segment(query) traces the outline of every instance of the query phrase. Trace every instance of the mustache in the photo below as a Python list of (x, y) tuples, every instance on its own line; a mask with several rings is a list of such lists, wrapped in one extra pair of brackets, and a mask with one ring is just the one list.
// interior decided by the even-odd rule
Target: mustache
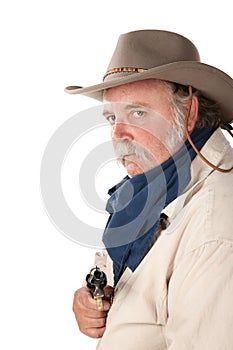
[(119, 161), (123, 160), (123, 159), (125, 156), (134, 154), (138, 157), (139, 157), (145, 161), (149, 160), (149, 158), (145, 149), (136, 143), (132, 142), (128, 140), (121, 140), (123, 141), (118, 141), (114, 144), (114, 148), (116, 156)]

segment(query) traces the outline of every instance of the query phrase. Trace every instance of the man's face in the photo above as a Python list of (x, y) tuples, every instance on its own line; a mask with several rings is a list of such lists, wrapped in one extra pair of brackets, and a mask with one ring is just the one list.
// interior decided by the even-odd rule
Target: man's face
[(111, 135), (115, 151), (117, 155), (126, 169), (129, 176), (132, 177), (147, 171), (162, 163), (170, 157), (181, 145), (183, 141), (178, 143), (173, 149), (169, 149), (168, 145), (169, 138), (172, 133), (174, 134), (174, 119), (168, 92), (164, 84), (157, 80), (145, 80), (128, 84), (112, 88), (106, 90), (104, 96), (104, 116), (109, 121), (111, 128)]

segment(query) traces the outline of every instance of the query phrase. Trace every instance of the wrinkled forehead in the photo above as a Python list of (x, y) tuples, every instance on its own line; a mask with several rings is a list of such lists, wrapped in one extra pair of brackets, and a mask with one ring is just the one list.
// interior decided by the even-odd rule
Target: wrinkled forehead
[(103, 105), (103, 115), (106, 115), (106, 113), (115, 111), (119, 111), (126, 112), (132, 110), (146, 109), (149, 111), (156, 111), (156, 110), (151, 108), (150, 104), (145, 101), (135, 100), (134, 101), (128, 102), (111, 102), (105, 101), (105, 103)]
[(103, 98), (104, 102), (132, 102), (132, 100), (139, 99), (142, 101), (150, 101), (153, 97), (163, 95), (168, 96), (168, 91), (163, 81), (155, 79), (149, 79), (147, 80), (138, 81), (110, 88), (104, 90)]

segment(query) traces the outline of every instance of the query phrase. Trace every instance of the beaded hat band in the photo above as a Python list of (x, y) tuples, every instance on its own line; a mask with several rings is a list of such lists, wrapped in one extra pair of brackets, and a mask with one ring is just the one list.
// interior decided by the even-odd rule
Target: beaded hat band
[(107, 71), (103, 78), (103, 82), (104, 81), (106, 77), (110, 75), (115, 73), (128, 72), (135, 72), (139, 73), (143, 72), (148, 69), (129, 67), (121, 67), (119, 68), (114, 68)]

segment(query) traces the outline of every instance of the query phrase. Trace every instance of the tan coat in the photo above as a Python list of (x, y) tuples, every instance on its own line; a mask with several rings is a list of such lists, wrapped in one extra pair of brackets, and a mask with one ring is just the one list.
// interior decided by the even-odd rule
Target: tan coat
[[(156, 242), (140, 264), (133, 274), (128, 268), (116, 286), (114, 301), (108, 316), (106, 330), (97, 347), (98, 350), (201, 350), (233, 350), (233, 172), (226, 174), (214, 171), (197, 156), (193, 161), (191, 170), (192, 180), (181, 196), (174, 201), (163, 211), (169, 218), (170, 224), (166, 230), (162, 231)], [(217, 130), (202, 149), (202, 153), (213, 163), (224, 168), (230, 168), (233, 163), (233, 150), (221, 132)], [(98, 256), (100, 266), (104, 256)]]

